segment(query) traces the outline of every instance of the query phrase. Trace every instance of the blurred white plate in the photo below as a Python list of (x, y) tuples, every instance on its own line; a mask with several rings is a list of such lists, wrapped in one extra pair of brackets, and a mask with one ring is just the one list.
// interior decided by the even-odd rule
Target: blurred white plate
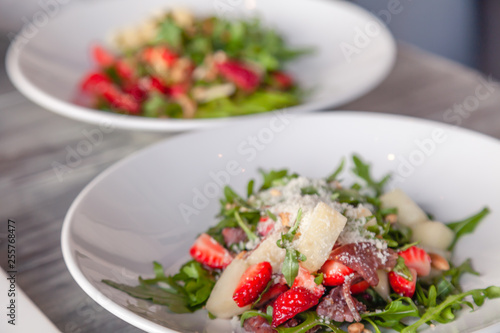
[[(144, 150), (110, 168), (89, 184), (73, 203), (65, 219), (62, 234), (62, 249), (67, 266), (78, 284), (97, 302), (122, 319), (149, 332), (227, 332), (232, 329), (228, 321), (208, 319), (206, 311), (181, 315), (168, 313), (166, 308), (133, 298), (102, 283), (103, 278), (136, 286), (138, 276), (152, 276), (152, 261), (159, 261), (171, 274), (189, 258), (188, 250), (196, 236), (216, 222), (214, 216), (218, 212), (222, 183), (228, 181), (233, 188), (244, 194), (249, 178), (259, 179), (257, 168), (287, 168), (307, 177), (322, 177), (333, 171), (342, 156), (351, 156), (354, 151), (372, 163), (376, 177), (393, 171), (394, 179), (390, 186), (400, 187), (438, 219), (447, 222), (461, 219), (489, 205), (492, 212), (482, 223), (473, 236), (466, 236), (459, 243), (454, 260), (459, 263), (470, 256), (475, 267), (482, 275), (478, 277), (467, 276), (462, 281), (466, 290), (500, 284), (500, 245), (498, 241), (500, 213), (500, 144), (497, 140), (469, 131), (434, 122), (404, 117), (378, 114), (338, 112), (305, 116), (281, 114), (274, 118), (249, 122), (246, 126), (237, 125), (217, 130), (183, 135), (162, 142)], [(476, 313), (464, 312), (456, 322), (448, 325), (438, 325), (432, 332), (469, 332), (493, 325), (490, 332), (498, 332), (500, 300), (487, 301)], [(183, 217), (180, 210), (189, 206), (195, 213), (188, 218)]]
[(56, 14), (39, 27), (33, 26), (36, 32), (24, 31), (10, 47), (7, 57), (7, 71), (14, 85), (29, 98), (47, 109), (78, 120), (93, 123), (108, 123), (120, 128), (155, 131), (178, 131), (216, 126), (267, 115), (252, 115), (232, 118), (187, 120), (157, 119), (120, 115), (79, 106), (73, 103), (81, 79), (94, 65), (90, 58), (90, 46), (96, 42), (104, 43), (106, 35), (112, 30), (139, 22), (149, 16), (155, 9), (181, 6), (188, 8), (200, 15), (227, 13), (238, 15), (257, 15), (263, 18), (266, 25), (277, 28), (293, 46), (314, 47), (315, 53), (297, 60), (290, 65), (290, 70), (301, 86), (314, 92), (302, 105), (290, 108), (290, 112), (298, 113), (339, 106), (364, 94), (380, 83), (390, 71), (395, 60), (396, 50), (394, 39), (383, 23), (367, 11), (349, 2), (322, 0), (296, 0), (292, 1), (276, 0), (257, 1), (253, 0), (216, 0), (212, 1), (192, 0), (108, 0), (104, 1), (79, 1), (59, 6)]

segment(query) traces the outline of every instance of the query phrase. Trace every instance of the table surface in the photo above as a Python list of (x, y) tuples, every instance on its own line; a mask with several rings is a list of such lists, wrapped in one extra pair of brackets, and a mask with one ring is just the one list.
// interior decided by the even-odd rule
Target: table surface
[[(114, 316), (98, 305), (83, 292), (72, 278), (64, 263), (60, 246), (60, 234), (64, 217), (72, 201), (88, 182), (108, 166), (141, 148), (170, 136), (165, 134), (116, 130), (110, 133), (83, 161), (60, 181), (52, 168), (52, 162), (65, 163), (66, 147), (75, 147), (80, 140), (84, 139), (83, 130), (92, 130), (95, 126), (67, 119), (43, 109), (29, 101), (14, 89), (1, 67), (0, 75), (0, 253), (6, 253), (6, 243), (7, 219), (15, 219), (17, 226), (17, 281), (19, 286), (62, 332), (139, 332), (139, 330)], [(462, 110), (462, 126), (500, 139), (500, 86), (495, 83), (485, 85), (487, 78), (475, 71), (441, 58), (423, 52), (407, 45), (399, 45), (397, 61), (392, 72), (378, 87), (363, 97), (337, 109), (394, 113), (447, 122), (446, 112), (451, 109)], [(6, 255), (0, 255), (0, 266), (6, 267)], [(0, 61), (6, 47), (5, 42), (0, 48)]]

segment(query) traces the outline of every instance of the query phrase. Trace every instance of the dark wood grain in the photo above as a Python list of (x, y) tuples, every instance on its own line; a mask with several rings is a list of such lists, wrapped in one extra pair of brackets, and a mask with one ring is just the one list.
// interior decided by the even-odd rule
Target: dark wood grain
[[(81, 163), (61, 178), (57, 176), (52, 167), (53, 162), (65, 163), (68, 147), (75, 149), (78, 142), (84, 139), (83, 130), (91, 130), (95, 127), (58, 116), (35, 105), (20, 95), (8, 81), (2, 68), (0, 81), (0, 253), (5, 253), (5, 225), (8, 218), (15, 219), (18, 226), (18, 236), (19, 285), (52, 321), (64, 332), (136, 332), (140, 331), (112, 315), (94, 302), (77, 286), (65, 266), (60, 247), (60, 235), (63, 219), (72, 201), (87, 183), (109, 165), (141, 148), (165, 138), (170, 135), (115, 130), (105, 136), (102, 142), (94, 147), (91, 153), (82, 159)], [(477, 72), (410, 47), (400, 45), (398, 57), (393, 71), (381, 85), (365, 96), (338, 109), (373, 111), (408, 115), (445, 122), (444, 114), (447, 110), (475, 96), (477, 87), (483, 84), (484, 77)], [(500, 138), (500, 86), (491, 83), (491, 92), (467, 117), (463, 117), (461, 126)], [(0, 256), (0, 265), (6, 267), (5, 256)]]

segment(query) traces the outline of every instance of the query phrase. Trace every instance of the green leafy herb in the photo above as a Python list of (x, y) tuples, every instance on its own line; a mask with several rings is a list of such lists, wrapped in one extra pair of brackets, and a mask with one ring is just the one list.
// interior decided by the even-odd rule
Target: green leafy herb
[(449, 248), (449, 250), (452, 250), (459, 239), (463, 236), (467, 234), (472, 233), (485, 216), (487, 216), (490, 212), (489, 208), (485, 207), (478, 213), (461, 221), (456, 222), (447, 224), (448, 227), (455, 232), (455, 237), (452, 243)]
[(317, 285), (323, 284), (322, 283), (324, 278), (324, 274), (322, 273), (321, 273), (315, 277), (314, 281), (316, 284)]
[(259, 170), (263, 177), (263, 183), (260, 189), (261, 190), (265, 190), (277, 185), (283, 185), (290, 179), (295, 178), (298, 176), (296, 174), (290, 175), (288, 174), (288, 170), (284, 169), (280, 170), (272, 170), (266, 173), (263, 169)]
[(304, 195), (319, 195), (318, 191), (315, 187), (311, 186), (306, 187), (302, 188), (301, 189), (301, 194)]
[(280, 327), (274, 328), (280, 333), (304, 333), (316, 326), (322, 326), (328, 328), (335, 333), (346, 333), (338, 327), (339, 323), (330, 322), (323, 320), (317, 315), (315, 311), (307, 311), (300, 313), (295, 317), (303, 321), (299, 325), (292, 327), (288, 328)]
[(182, 40), (182, 29), (174, 22), (172, 18), (166, 17), (161, 23), (159, 27), (158, 35), (156, 36), (155, 43), (165, 43), (174, 48), (178, 50), (181, 46)]
[(294, 224), (286, 234), (282, 234), (280, 239), (277, 242), (277, 246), (286, 250), (285, 256), (282, 267), (282, 272), (288, 285), (291, 287), (293, 284), (295, 279), (298, 274), (299, 268), (299, 261), (306, 261), (307, 259), (305, 256), (291, 246), (291, 244), (297, 232), (298, 228), (301, 218), (303, 210), (299, 209), (296, 220)]
[(466, 305), (473, 308), (473, 306), (471, 302), (464, 300), (467, 296), (472, 296), (473, 301), (476, 305), (481, 306), (486, 298), (491, 299), (500, 297), (500, 287), (492, 286), (484, 289), (476, 289), (455, 295), (450, 295), (441, 303), (435, 306), (430, 306), (420, 317), (420, 319), (411, 325), (401, 330), (402, 333), (415, 333), (419, 327), (425, 323), (432, 321), (436, 321), (440, 323), (447, 323), (455, 319), (455, 312), (461, 308), (461, 305)]
[(405, 262), (404, 258), (400, 256), (398, 256), (396, 265), (395, 266), (392, 270), (393, 271), (404, 278), (409, 281), (413, 281), (413, 277), (410, 271), (406, 265)]
[(237, 222), (241, 229), (243, 229), (249, 240), (254, 241), (259, 239), (250, 229), (247, 224), (243, 221), (239, 213), (237, 212), (235, 212), (235, 218)]
[(389, 303), (383, 311), (370, 312), (361, 314), (361, 317), (366, 320), (366, 319), (370, 318), (374, 327), (379, 326), (399, 330), (405, 326), (401, 322), (402, 319), (409, 317), (419, 317), (419, 311), (417, 307), (414, 303), (411, 298), (405, 297), (401, 297)]
[(336, 180), (337, 180), (338, 175), (343, 171), (345, 163), (345, 158), (343, 157), (339, 165), (331, 175), (327, 177), (326, 181), (328, 182), (332, 182)]
[(257, 316), (261, 316), (267, 320), (270, 325), (272, 321), (272, 318), (273, 310), (272, 306), (268, 306), (266, 309), (266, 313), (256, 310), (248, 310), (243, 313), (240, 318), (241, 326), (243, 326), (246, 319)]
[(390, 178), (390, 175), (387, 175), (380, 180), (381, 181), (376, 181), (372, 178), (370, 170), (370, 165), (363, 162), (359, 156), (353, 154), (352, 158), (354, 163), (354, 167), (352, 170), (355, 174), (366, 182), (367, 186), (371, 188), (375, 191), (377, 196), (379, 196), (383, 193), (383, 189), (385, 185)]
[(254, 190), (254, 183), (255, 183), (253, 179), (251, 180), (250, 180), (247, 186), (247, 196), (248, 198), (253, 194)]
[(275, 221), (276, 223), (277, 219), (276, 215), (271, 212), (268, 210), (266, 210), (266, 214), (274, 221)]
[[(154, 267), (155, 277), (151, 279), (144, 279), (139, 276), (139, 285), (135, 286), (131, 286), (108, 280), (101, 281), (134, 297), (142, 299), (151, 300), (153, 303), (167, 306), (169, 310), (175, 313), (186, 313), (193, 312), (201, 308), (206, 302), (215, 284), (215, 279), (210, 272), (203, 268), (198, 262), (190, 261), (181, 267), (180, 272), (173, 276), (165, 276), (163, 268), (159, 263), (154, 262)], [(167, 287), (160, 286), (159, 283), (165, 283)]]

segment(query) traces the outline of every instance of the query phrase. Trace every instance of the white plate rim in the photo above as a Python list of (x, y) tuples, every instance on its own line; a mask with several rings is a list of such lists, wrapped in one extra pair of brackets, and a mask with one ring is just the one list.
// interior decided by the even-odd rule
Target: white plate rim
[[(77, 105), (57, 98), (42, 91), (23, 74), (20, 63), (20, 58), (23, 49), (21, 46), (22, 42), (19, 38), (14, 38), (6, 54), (6, 68), (8, 76), (15, 87), (25, 96), (37, 104), (48, 110), (72, 119), (93, 124), (109, 124), (121, 129), (150, 131), (155, 132), (175, 132), (221, 126), (234, 122), (266, 117), (272, 115), (275, 111), (257, 114), (220, 118), (194, 119), (163, 119), (129, 116), (106, 112)], [(361, 97), (375, 88), (388, 76), (394, 66), (396, 60), (397, 50), (395, 39), (384, 23), (377, 17), (360, 6), (347, 2), (320, 0), (308, 0), (327, 3), (333, 6), (344, 6), (363, 11), (370, 16), (373, 21), (378, 23), (381, 28), (381, 36), (391, 45), (387, 52), (387, 58), (384, 63), (379, 63), (381, 70), (378, 76), (373, 76), (372, 81), (355, 94), (347, 95), (333, 104), (327, 100), (307, 103), (287, 108), (287, 112), (292, 112), (296, 114), (334, 108), (342, 105)]]
[[(132, 325), (149, 332), (156, 332), (160, 333), (169, 332), (178, 332), (167, 327), (157, 324), (126, 309), (108, 298), (90, 283), (85, 277), (73, 255), (70, 230), (74, 214), (80, 203), (93, 188), (102, 180), (119, 168), (138, 158), (159, 146), (172, 141), (183, 140), (184, 137), (203, 135), (211, 130), (206, 131), (184, 133), (171, 138), (167, 138), (142, 149), (119, 161), (107, 168), (98, 175), (80, 192), (71, 205), (64, 219), (61, 234), (61, 245), (63, 258), (70, 273), (79, 286), (95, 301), (116, 316)], [(402, 115), (361, 111), (337, 111), (334, 113), (315, 113), (299, 116), (303, 118), (325, 117), (340, 117), (365, 118), (389, 119), (410, 121), (419, 125), (438, 126), (443, 129), (456, 131), (460, 134), (473, 135), (500, 146), (500, 140), (482, 133), (456, 126), (431, 120)], [(483, 328), (479, 328), (477, 332), (492, 333), (496, 329), (500, 328), (500, 322), (498, 322)], [(261, 120), (255, 118), (254, 122), (258, 124)]]

